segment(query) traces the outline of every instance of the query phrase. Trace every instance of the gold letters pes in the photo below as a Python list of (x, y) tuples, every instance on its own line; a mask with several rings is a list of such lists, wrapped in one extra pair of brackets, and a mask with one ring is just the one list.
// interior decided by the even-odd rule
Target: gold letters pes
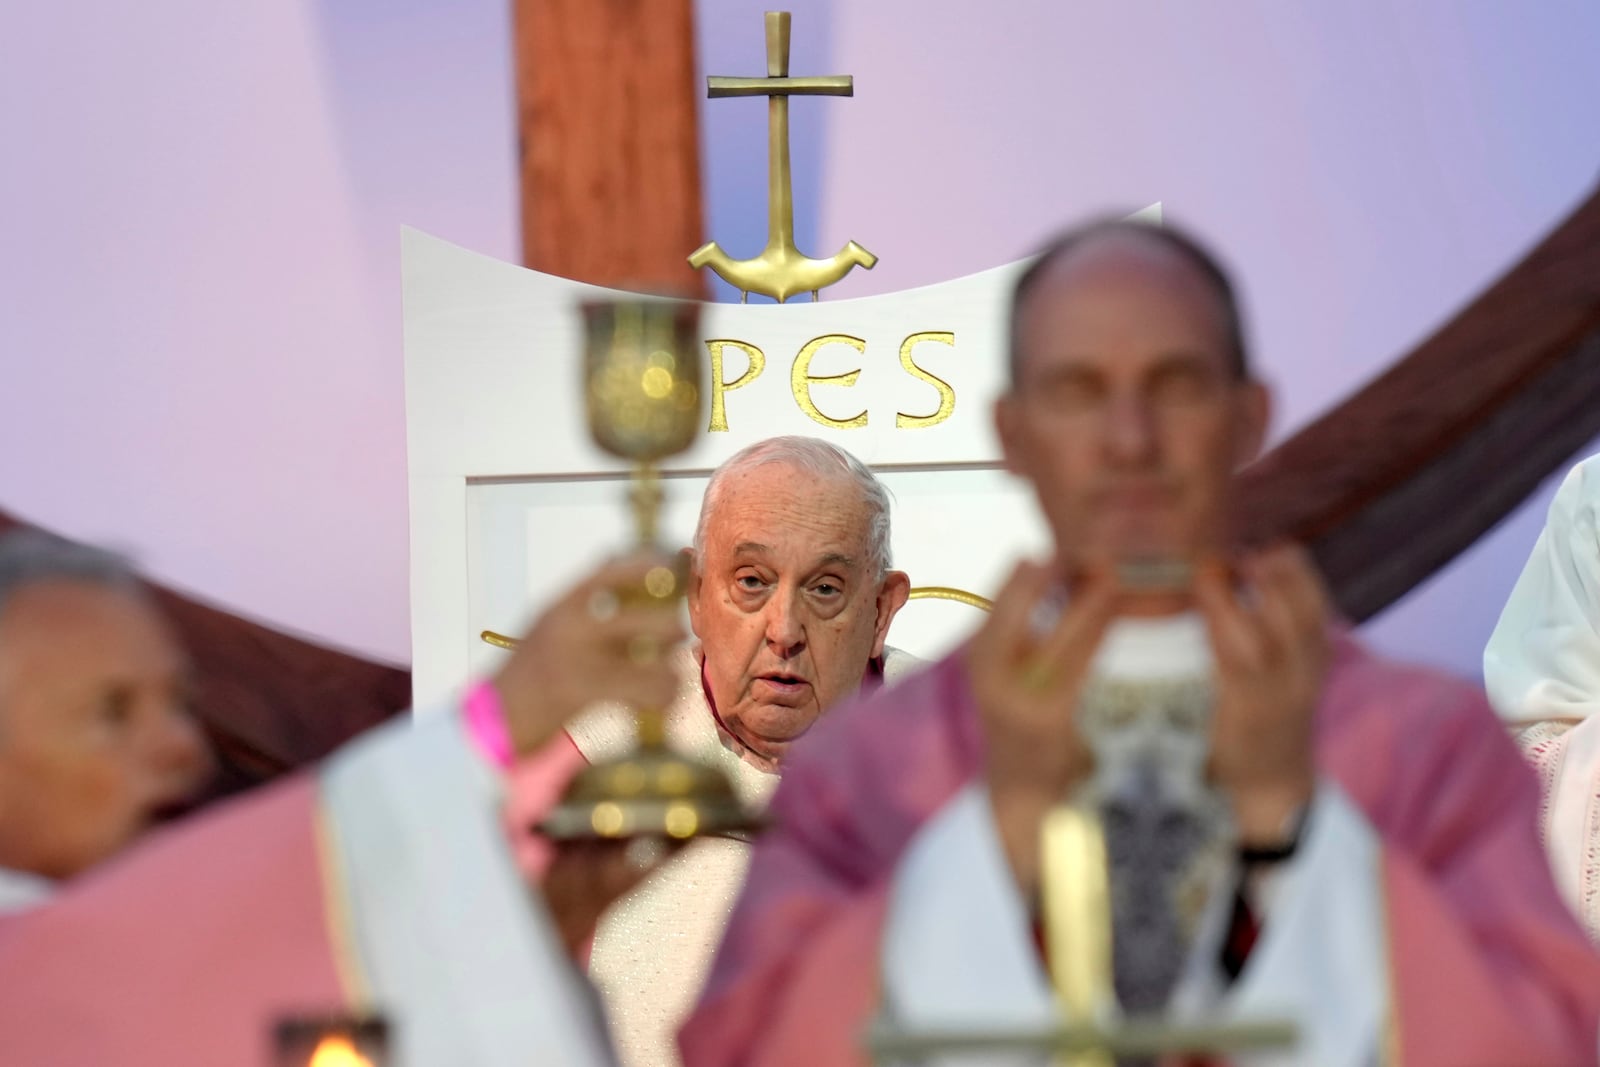
[[(848, 418), (834, 418), (819, 410), (811, 391), (817, 386), (853, 387), (862, 372), (859, 367), (840, 374), (818, 375), (811, 372), (811, 363), (818, 353), (829, 346), (846, 346), (865, 358), (868, 343), (862, 338), (842, 333), (827, 333), (809, 340), (799, 350), (790, 368), (790, 385), (792, 396), (799, 409), (814, 421), (828, 428), (842, 430), (862, 428), (869, 424), (869, 412), (865, 409)], [(709, 432), (729, 431), (726, 394), (750, 385), (766, 370), (767, 358), (762, 349), (746, 341), (724, 338), (705, 340), (709, 356), (711, 396)], [(956, 390), (947, 382), (915, 363), (914, 353), (917, 345), (932, 343), (955, 347), (955, 334), (949, 331), (926, 331), (909, 334), (899, 346), (898, 361), (908, 376), (934, 388), (940, 401), (934, 411), (918, 414), (897, 411), (894, 421), (898, 429), (916, 429), (934, 426), (950, 418), (956, 407)], [(726, 355), (732, 350), (746, 359), (747, 367), (730, 381), (727, 376)]]

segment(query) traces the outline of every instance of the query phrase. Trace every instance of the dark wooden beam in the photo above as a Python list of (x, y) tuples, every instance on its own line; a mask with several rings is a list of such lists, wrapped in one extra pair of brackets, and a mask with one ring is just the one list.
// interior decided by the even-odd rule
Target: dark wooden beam
[(1403, 596), (1485, 533), (1600, 432), (1600, 196), (1598, 190), (1516, 266), (1420, 346), (1345, 402), (1275, 449), (1244, 474), (1245, 538), (1251, 542), (1289, 536), (1311, 546), (1342, 609), (1354, 621), (1364, 620)]
[(514, 11), (525, 264), (535, 269), (587, 282), (617, 287), (679, 290), (697, 296), (705, 295), (705, 282), (684, 258), (704, 241), (692, 0), (516, 0)]

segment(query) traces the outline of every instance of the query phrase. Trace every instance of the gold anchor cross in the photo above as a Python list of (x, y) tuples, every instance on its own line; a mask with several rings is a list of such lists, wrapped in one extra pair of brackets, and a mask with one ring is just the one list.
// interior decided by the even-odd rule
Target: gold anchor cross
[(713, 241), (702, 246), (687, 258), (694, 268), (708, 267), (741, 291), (741, 303), (754, 291), (782, 303), (797, 293), (810, 291), (815, 301), (819, 290), (842, 279), (856, 265), (871, 270), (878, 258), (853, 240), (832, 258), (820, 260), (807, 257), (795, 246), (789, 141), (789, 97), (795, 95), (853, 96), (853, 78), (849, 75), (789, 77), (790, 12), (767, 12), (765, 16), (767, 67), (766, 78), (708, 77), (708, 98), (760, 96), (769, 97), (769, 229), (767, 245), (759, 256), (745, 260), (733, 260)]

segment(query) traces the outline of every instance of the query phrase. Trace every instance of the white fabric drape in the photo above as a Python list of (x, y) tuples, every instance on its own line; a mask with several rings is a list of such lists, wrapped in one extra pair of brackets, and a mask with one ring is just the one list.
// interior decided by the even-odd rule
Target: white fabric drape
[(1558, 887), (1596, 940), (1600, 940), (1600, 713), (1600, 520), (1600, 455), (1585, 460), (1568, 473), (1551, 504), (1546, 524), (1504, 608), (1484, 652), (1485, 686), (1498, 714), (1517, 727), (1519, 745), (1534, 764), (1545, 791), (1543, 831)]
[[(1329, 1067), (1363, 1067), (1374, 1060), (1391, 1004), (1379, 844), (1371, 826), (1334, 784), (1322, 782), (1298, 853), (1282, 870), (1260, 938), (1237, 984), (1221, 992), (1203, 976), (1214, 969), (1191, 960), (1190, 975), (1173, 995), (1177, 1015), (1217, 1022), (1289, 1018), (1300, 1027), (1300, 1044), (1292, 1053), (1241, 1055), (1232, 1060), (1243, 1067), (1314, 1064)], [(976, 784), (963, 791), (917, 834), (895, 875), (882, 951), (884, 1014), (895, 1026), (911, 1030), (1049, 1028), (1058, 1018), (1052, 992), (1033, 943), (1030, 920), (999, 843), (985, 789)], [(1046, 1065), (1051, 1057), (1010, 1054), (942, 1058), (938, 1067)], [(1194, 953), (1216, 960), (1217, 938), (1199, 938)]]
[(593, 990), (571, 962), (538, 894), (529, 891), (511, 856), (501, 820), (501, 780), (473, 750), (458, 714), (435, 714), (392, 724), (341, 750), (323, 771), (322, 800), (342, 877), (343, 912), (351, 920), (356, 961), (375, 1008), (395, 1019), (400, 1067), (447, 1064), (457, 1067), (509, 1067), (535, 1063), (604, 1067), (614, 1063)]

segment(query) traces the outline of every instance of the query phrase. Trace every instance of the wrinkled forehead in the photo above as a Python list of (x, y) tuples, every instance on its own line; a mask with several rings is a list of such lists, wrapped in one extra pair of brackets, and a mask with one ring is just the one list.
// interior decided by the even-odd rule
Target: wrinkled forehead
[(186, 672), (188, 664), (178, 640), (152, 599), (141, 591), (70, 579), (46, 579), (17, 587), (0, 607), (0, 661), (6, 670), (64, 671), (80, 676), (113, 675), (131, 680), (164, 680)]
[(730, 473), (723, 481), (706, 521), (705, 551), (712, 566), (759, 550), (776, 562), (805, 567), (826, 556), (843, 557), (852, 562), (864, 562), (870, 550), (872, 513), (861, 487), (848, 474), (826, 475), (788, 463), (776, 462)]
[(1120, 363), (1133, 359), (1195, 358), (1216, 361), (1220, 370), (1229, 367), (1232, 344), (1227, 309), (1213, 284), (1185, 257), (1159, 241), (1126, 233), (1113, 233), (1094, 238), (1060, 256), (1044, 272), (1015, 313), (1020, 371), (1063, 362)]

